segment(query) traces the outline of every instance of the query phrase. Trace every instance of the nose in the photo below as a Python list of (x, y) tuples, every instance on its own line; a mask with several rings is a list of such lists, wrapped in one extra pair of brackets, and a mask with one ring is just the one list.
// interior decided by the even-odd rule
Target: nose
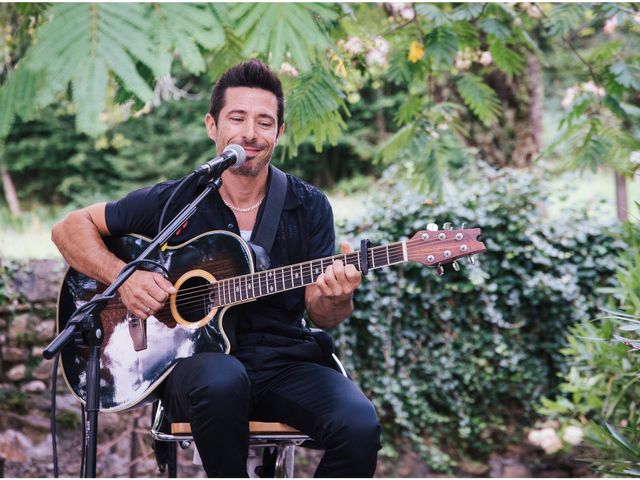
[(247, 121), (249, 122), (246, 122), (245, 127), (243, 130), (243, 140), (251, 142), (255, 140), (256, 138), (256, 126), (255, 122), (251, 121)]

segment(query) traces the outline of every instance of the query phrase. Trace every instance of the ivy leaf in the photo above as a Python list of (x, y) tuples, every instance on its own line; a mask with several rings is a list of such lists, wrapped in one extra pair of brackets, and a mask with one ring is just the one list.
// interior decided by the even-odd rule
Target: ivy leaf
[(500, 102), (494, 90), (490, 87), (477, 75), (470, 73), (465, 73), (458, 78), (456, 82), (459, 92), (465, 103), (482, 122), (484, 125), (488, 126), (496, 122), (502, 111)]
[(443, 64), (448, 66), (452, 65), (458, 50), (459, 45), (457, 35), (452, 29), (443, 27), (436, 27), (429, 32), (425, 37), (425, 49), (427, 56), (433, 60), (435, 64)]

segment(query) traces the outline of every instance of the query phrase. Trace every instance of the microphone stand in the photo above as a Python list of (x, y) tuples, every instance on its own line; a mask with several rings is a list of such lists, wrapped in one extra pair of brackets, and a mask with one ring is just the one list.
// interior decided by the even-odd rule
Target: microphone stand
[(207, 183), (205, 188), (195, 200), (183, 208), (158, 234), (144, 251), (136, 259), (125, 266), (114, 281), (103, 293), (95, 295), (89, 302), (76, 309), (64, 328), (47, 347), (43, 353), (44, 358), (49, 359), (59, 352), (76, 334), (80, 333), (85, 344), (89, 347), (90, 351), (86, 374), (86, 404), (87, 418), (84, 426), (86, 434), (85, 459), (85, 478), (95, 478), (96, 472), (97, 432), (99, 407), (100, 359), (101, 352), (100, 348), (103, 338), (102, 326), (99, 315), (101, 310), (105, 307), (106, 302), (114, 297), (119, 287), (160, 247), (165, 244), (184, 223), (195, 214), (199, 204), (214, 190), (219, 190), (222, 184), (221, 174), (223, 170), (218, 170)]

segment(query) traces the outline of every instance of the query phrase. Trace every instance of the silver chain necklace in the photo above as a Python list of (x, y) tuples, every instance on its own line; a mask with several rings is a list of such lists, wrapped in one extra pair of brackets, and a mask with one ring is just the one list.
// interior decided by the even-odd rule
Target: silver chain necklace
[(265, 197), (264, 197), (258, 201), (255, 205), (249, 207), (243, 208), (237, 207), (235, 206), (223, 199), (224, 204), (232, 210), (238, 212), (244, 213), (249, 212), (256, 209), (257, 208), (261, 205)]

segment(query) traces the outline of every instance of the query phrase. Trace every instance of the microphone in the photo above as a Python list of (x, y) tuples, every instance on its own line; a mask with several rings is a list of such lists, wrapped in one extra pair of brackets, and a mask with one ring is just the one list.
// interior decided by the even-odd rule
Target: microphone
[(226, 147), (221, 155), (217, 156), (195, 169), (193, 173), (197, 175), (218, 175), (228, 168), (239, 168), (246, 160), (246, 154), (244, 150), (240, 145), (235, 144), (231, 144)]

